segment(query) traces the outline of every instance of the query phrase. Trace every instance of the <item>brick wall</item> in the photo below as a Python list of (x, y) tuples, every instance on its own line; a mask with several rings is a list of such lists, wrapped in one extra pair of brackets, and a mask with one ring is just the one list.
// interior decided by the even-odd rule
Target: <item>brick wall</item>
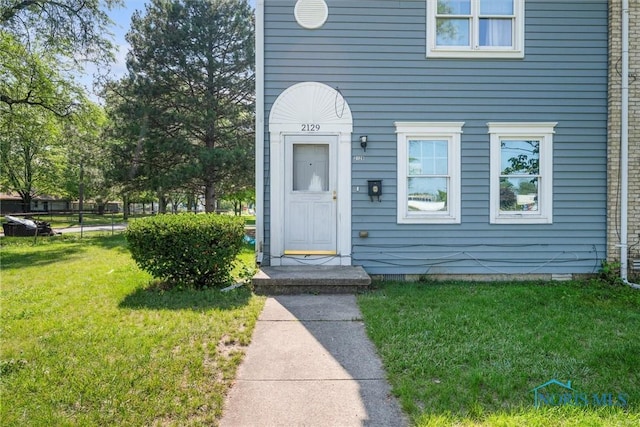
[[(620, 148), (621, 96), (621, 69), (622, 9), (621, 0), (609, 0), (609, 18), (610, 22), (609, 41), (609, 111), (608, 134), (608, 202), (607, 259), (611, 261), (620, 260), (620, 250), (618, 246), (620, 242)], [(629, 66), (630, 78), (629, 89), (629, 142), (628, 241), (630, 258), (640, 258), (640, 0), (630, 0)]]

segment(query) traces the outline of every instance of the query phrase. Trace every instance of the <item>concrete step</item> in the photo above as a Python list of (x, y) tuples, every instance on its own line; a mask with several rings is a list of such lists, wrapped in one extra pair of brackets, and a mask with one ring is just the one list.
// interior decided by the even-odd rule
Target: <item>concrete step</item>
[(262, 267), (252, 279), (255, 294), (266, 295), (299, 294), (336, 294), (355, 293), (368, 288), (371, 282), (369, 275), (359, 266), (286, 266), (281, 267)]

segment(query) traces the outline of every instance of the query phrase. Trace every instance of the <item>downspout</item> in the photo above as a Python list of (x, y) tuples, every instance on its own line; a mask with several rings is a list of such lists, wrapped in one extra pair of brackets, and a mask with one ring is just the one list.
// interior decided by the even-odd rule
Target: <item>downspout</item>
[(628, 136), (629, 126), (628, 122), (629, 110), (629, 0), (622, 0), (622, 66), (621, 99), (621, 130), (620, 165), (621, 193), (620, 218), (621, 222), (620, 265), (620, 275), (623, 282), (633, 288), (640, 289), (640, 285), (628, 281), (628, 161)]
[(255, 178), (256, 202), (256, 233), (255, 240), (256, 262), (261, 265), (263, 256), (264, 226), (264, 0), (257, 0), (256, 4), (255, 37), (255, 88), (256, 92), (255, 105)]

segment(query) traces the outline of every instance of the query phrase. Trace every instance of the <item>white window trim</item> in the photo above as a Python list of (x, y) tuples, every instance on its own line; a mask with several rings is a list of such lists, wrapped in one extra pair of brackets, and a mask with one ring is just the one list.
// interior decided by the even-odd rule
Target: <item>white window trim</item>
[[(525, 223), (548, 224), (553, 223), (553, 135), (557, 122), (519, 123), (508, 122), (510, 123), (489, 122), (487, 124), (490, 137), (490, 224), (521, 224)], [(541, 179), (541, 184), (539, 188), (539, 210), (535, 212), (512, 212), (506, 213), (500, 211), (500, 196), (499, 179), (501, 171), (501, 139), (511, 139), (516, 138), (526, 140), (536, 140), (540, 141), (539, 163)]]
[[(397, 141), (397, 223), (402, 224), (430, 223), (439, 224), (459, 224), (461, 220), (461, 170), (460, 145), (462, 130), (464, 122), (395, 122)], [(447, 197), (449, 212), (435, 212), (409, 213), (407, 205), (408, 139), (421, 139), (430, 140), (447, 140), (449, 145), (448, 162), (450, 181), (449, 193)]]
[[(514, 46), (505, 48), (496, 48), (478, 47), (476, 42), (478, 31), (477, 26), (472, 26), (471, 31), (471, 46), (467, 47), (436, 46), (436, 26), (437, 0), (427, 0), (426, 55), (429, 58), (508, 58), (519, 59), (524, 58), (525, 33), (524, 29), (525, 17), (525, 0), (515, 0), (514, 5), (514, 12), (515, 16), (513, 32), (514, 32)], [(477, 22), (478, 16), (478, 1), (472, 0), (472, 14), (474, 14), (474, 22)]]

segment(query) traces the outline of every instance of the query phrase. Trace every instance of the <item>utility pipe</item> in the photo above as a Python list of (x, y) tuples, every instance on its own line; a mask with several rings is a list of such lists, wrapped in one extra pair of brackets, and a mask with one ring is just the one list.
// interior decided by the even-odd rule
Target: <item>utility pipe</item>
[(264, 137), (264, 0), (257, 0), (256, 4), (255, 35), (255, 58), (256, 62), (255, 67), (255, 82), (256, 98), (255, 103), (256, 107), (255, 116), (255, 150), (256, 204), (255, 208), (256, 220), (256, 241), (255, 239), (256, 260), (258, 264), (262, 263), (264, 234), (264, 148), (265, 144)]
[(633, 288), (640, 289), (640, 285), (628, 281), (628, 164), (629, 160), (628, 147), (628, 134), (629, 126), (628, 122), (629, 110), (629, 0), (622, 0), (622, 65), (621, 98), (621, 120), (620, 165), (621, 192), (620, 217), (621, 222), (620, 265), (620, 275), (623, 282)]

